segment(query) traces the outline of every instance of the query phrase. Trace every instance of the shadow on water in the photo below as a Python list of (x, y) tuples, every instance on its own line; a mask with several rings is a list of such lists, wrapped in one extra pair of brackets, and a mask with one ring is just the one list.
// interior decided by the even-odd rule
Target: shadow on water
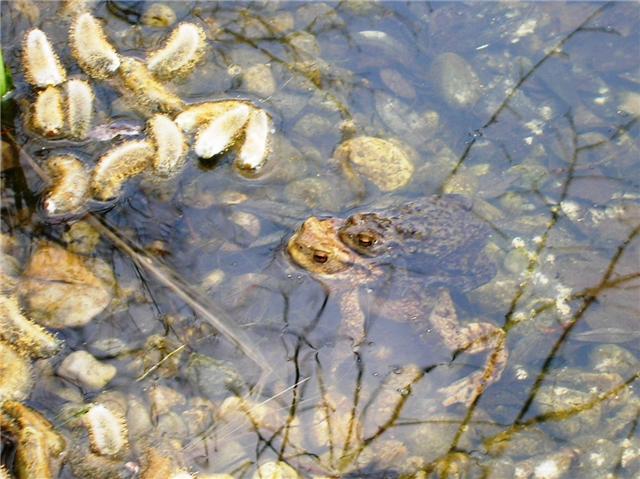
[[(101, 142), (46, 141), (23, 125), (33, 97), (21, 71), (19, 39), (30, 26), (49, 30), (65, 64), (74, 65), (65, 45), (66, 28), (52, 23), (58, 4), (22, 2), (20, 8), (2, 4), (3, 53), (14, 74), (14, 99), (24, 118), (2, 123), (2, 233), (16, 241), (18, 276), (43, 240), (66, 248), (87, 238), (74, 236), (73, 224), (87, 224), (101, 238), (89, 255), (106, 261), (118, 285), (112, 306), (86, 326), (59, 330), (66, 349), (37, 370), (41, 378), (27, 401), (71, 437), (78, 432), (59, 412), (73, 406), (121, 398), (129, 423), (146, 416), (147, 430), (130, 430), (131, 449), (117, 467), (144, 468), (147, 447), (176, 454), (176, 467), (248, 478), (266, 461), (282, 461), (304, 477), (440, 478), (465, 477), (593, 477), (632, 477), (640, 471), (638, 311), (640, 210), (638, 184), (639, 73), (632, 49), (638, 37), (638, 13), (626, 4), (456, 4), (343, 2), (327, 4), (211, 2), (171, 3), (180, 20), (198, 22), (215, 41), (198, 73), (169, 83), (188, 103), (223, 98), (248, 98), (268, 110), (274, 121), (273, 156), (264, 177), (248, 180), (235, 173), (229, 152), (201, 164), (191, 152), (186, 170), (174, 182), (133, 181), (111, 208), (61, 223), (48, 222), (38, 205), (50, 182), (42, 166), (50, 151), (78, 150), (89, 162), (111, 146)], [(473, 215), (492, 229), (483, 252), (498, 266), (496, 277), (468, 292), (451, 288), (452, 308), (439, 304), (422, 268), (388, 257), (382, 280), (338, 286), (294, 266), (286, 250), (288, 239), (309, 216), (346, 218), (355, 212), (381, 211), (433, 195), (460, 194), (473, 199)], [(396, 139), (413, 154), (412, 180), (396, 191), (383, 192), (367, 170), (347, 170), (333, 155), (337, 145), (361, 135)], [(108, 1), (94, 7), (118, 50), (139, 57), (157, 46), (169, 30), (143, 25), (149, 3)], [(117, 366), (119, 375), (106, 387), (92, 391), (56, 374), (65, 354), (86, 349), (103, 362)], [(433, 311), (453, 311), (444, 320), (496, 325), (485, 337), (449, 350), (436, 335)], [(127, 107), (108, 84), (94, 82), (104, 121), (112, 117), (144, 126), (144, 118)], [(343, 322), (349, 293), (359, 304), (366, 341), (356, 345)], [(4, 434), (1, 443), (1, 462), (15, 472), (15, 436)], [(450, 386), (465, 377), (478, 377), (468, 388), (468, 401), (454, 401)], [(417, 318), (403, 324), (400, 303), (411, 303), (420, 288)], [(71, 458), (59, 477), (74, 477)], [(479, 341), (492, 347), (476, 356)], [(392, 164), (382, 174), (395, 175)]]

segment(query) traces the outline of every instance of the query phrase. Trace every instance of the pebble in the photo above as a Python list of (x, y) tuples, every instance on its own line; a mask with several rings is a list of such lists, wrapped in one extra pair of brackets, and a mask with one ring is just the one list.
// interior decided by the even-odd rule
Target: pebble
[(395, 95), (409, 99), (414, 99), (416, 96), (416, 91), (412, 84), (401, 74), (396, 70), (385, 68), (380, 71), (380, 77), (382, 81)]
[(276, 90), (276, 84), (270, 65), (266, 64), (258, 64), (249, 68), (243, 72), (243, 84), (247, 91), (263, 98), (266, 98), (274, 94)]
[(445, 100), (450, 106), (463, 109), (473, 106), (479, 100), (482, 90), (482, 86), (478, 77), (472, 66), (460, 56), (454, 53), (449, 52), (439, 55), (433, 62), (430, 70), (433, 76), (433, 81)]
[(115, 366), (103, 363), (86, 351), (81, 350), (69, 354), (58, 367), (57, 374), (77, 384), (86, 389), (93, 390), (98, 390), (103, 388), (115, 377), (117, 370)]
[(252, 479), (299, 479), (300, 477), (296, 471), (290, 466), (284, 462), (278, 461), (280, 462), (269, 462), (262, 464), (254, 474)]
[(346, 141), (339, 145), (334, 154), (334, 158), (341, 162), (343, 169), (350, 180), (357, 180), (352, 171), (366, 177), (382, 191), (387, 192), (399, 189), (407, 185), (411, 179), (414, 171), (414, 166), (407, 149), (397, 142), (368, 136), (361, 136)]
[(172, 25), (176, 22), (177, 18), (176, 14), (170, 6), (162, 3), (152, 3), (146, 10), (142, 16), (141, 20), (142, 24), (149, 27), (162, 28), (168, 27)]

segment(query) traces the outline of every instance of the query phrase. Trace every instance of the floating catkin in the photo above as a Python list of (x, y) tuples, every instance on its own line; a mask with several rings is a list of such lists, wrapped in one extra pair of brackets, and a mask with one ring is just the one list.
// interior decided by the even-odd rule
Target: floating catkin
[(254, 110), (251, 114), (246, 126), (244, 142), (235, 160), (235, 165), (242, 170), (246, 170), (257, 171), (264, 163), (269, 151), (269, 140), (271, 127), (268, 115), (264, 110)]
[(179, 127), (186, 133), (190, 133), (200, 126), (207, 123), (231, 109), (236, 108), (238, 104), (243, 103), (251, 107), (250, 103), (237, 100), (224, 100), (222, 101), (208, 102), (192, 105), (190, 106), (177, 116), (175, 120)]
[(45, 90), (40, 91), (33, 106), (31, 121), (32, 128), (41, 135), (49, 137), (61, 135), (64, 127), (64, 114), (62, 93), (58, 87), (54, 86), (48, 86)]
[(90, 76), (96, 79), (106, 79), (110, 77), (117, 71), (120, 66), (120, 59), (115, 49), (109, 42), (99, 21), (89, 13), (83, 13), (76, 18), (72, 24), (70, 32), (70, 45), (72, 54), (82, 69)]
[(137, 108), (146, 113), (175, 113), (182, 110), (184, 105), (181, 99), (171, 92), (155, 79), (145, 65), (141, 62), (132, 58), (123, 58), (120, 70), (120, 76), (125, 92), (134, 102)]
[(241, 103), (236, 106), (226, 111), (203, 127), (198, 132), (195, 145), (195, 151), (198, 156), (205, 159), (210, 158), (225, 151), (242, 132), (243, 128), (248, 121), (251, 109), (248, 105)]
[(83, 422), (89, 433), (91, 449), (96, 453), (103, 456), (116, 456), (127, 448), (127, 428), (125, 419), (119, 414), (112, 411), (102, 404), (92, 404), (83, 417)]
[(2, 406), (0, 414), (10, 419), (10, 424), (6, 425), (10, 432), (16, 439), (16, 451), (14, 467), (18, 473), (18, 478), (52, 479), (58, 476), (58, 470), (61, 457), (66, 447), (65, 439), (56, 432), (51, 422), (38, 412), (16, 401), (6, 401)]
[(61, 341), (41, 327), (28, 319), (24, 315), (15, 296), (7, 296), (0, 293), (0, 340), (10, 344), (22, 353), (34, 358), (46, 358), (55, 355), (60, 349), (62, 345)]
[(8, 400), (24, 400), (30, 393), (33, 383), (32, 372), (30, 362), (25, 356), (20, 354), (5, 342), (0, 341), (0, 378), (3, 378), (0, 382), (0, 404)]
[(178, 75), (184, 75), (190, 73), (203, 56), (205, 49), (205, 44), (206, 36), (204, 31), (197, 25), (190, 23), (182, 23), (173, 31), (163, 47), (149, 55), (147, 61), (147, 65), (150, 71), (158, 78), (165, 79)]
[(157, 114), (149, 120), (148, 127), (149, 136), (155, 147), (156, 152), (152, 160), (152, 165), (155, 172), (162, 177), (169, 177), (178, 172), (183, 168), (186, 160), (187, 147), (183, 133), (178, 127), (175, 122), (165, 115), (161, 114)]
[(94, 94), (92, 89), (88, 82), (82, 80), (74, 79), (68, 81), (66, 85), (66, 108), (69, 137), (79, 140), (85, 139), (91, 130), (94, 111)]
[(75, 157), (70, 155), (51, 157), (45, 165), (52, 181), (52, 186), (45, 198), (44, 203), (44, 208), (48, 215), (60, 215), (77, 213), (83, 210), (88, 199), (90, 175), (82, 161)]
[(128, 141), (114, 148), (101, 157), (94, 169), (93, 176), (91, 180), (91, 190), (94, 198), (102, 201), (106, 201), (117, 197), (124, 183), (129, 179), (141, 173), (149, 166), (155, 150), (150, 142), (146, 141)]
[(33, 29), (26, 34), (23, 45), (23, 67), (27, 81), (34, 86), (42, 88), (52, 85), (58, 85), (66, 80), (66, 73), (58, 57), (54, 51), (45, 33), (38, 29)]

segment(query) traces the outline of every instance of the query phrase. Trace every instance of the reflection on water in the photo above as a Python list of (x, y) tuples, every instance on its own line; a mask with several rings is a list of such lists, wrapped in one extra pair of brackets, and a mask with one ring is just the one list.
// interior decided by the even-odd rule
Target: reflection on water
[[(68, 441), (59, 477), (177, 477), (183, 473), (228, 473), (233, 477), (263, 477), (635, 477), (640, 474), (638, 306), (640, 209), (638, 183), (640, 92), (638, 8), (628, 3), (302, 3), (178, 2), (162, 4), (113, 1), (89, 5), (119, 54), (141, 58), (160, 46), (178, 22), (194, 22), (204, 29), (209, 47), (193, 75), (168, 81), (168, 88), (186, 102), (246, 98), (270, 114), (274, 129), (267, 165), (257, 177), (240, 176), (232, 163), (238, 148), (204, 161), (190, 151), (183, 173), (166, 182), (145, 174), (127, 183), (117, 202), (80, 218), (48, 220), (39, 203), (48, 189), (44, 161), (55, 154), (75, 153), (89, 168), (115, 143), (144, 136), (145, 119), (111, 81), (91, 81), (96, 94), (96, 132), (90, 141), (48, 140), (25, 128), (34, 95), (22, 73), (20, 39), (32, 26), (46, 31), (71, 77), (84, 77), (67, 48), (69, 21), (83, 6), (26, 0), (2, 4), (2, 50), (17, 89), (2, 106), (2, 289), (19, 296), (27, 316), (56, 331), (66, 347), (53, 357), (31, 361), (36, 386), (20, 397), (0, 365), (0, 401), (15, 399), (42, 413)], [(399, 205), (424, 201), (434, 195), (467, 199), (469, 217), (428, 210), (407, 222), (377, 220), (348, 246), (321, 234), (308, 252), (313, 263), (330, 267), (337, 244), (351, 265), (382, 265), (375, 280), (338, 281), (312, 267), (300, 268), (287, 252), (287, 242), (309, 217), (342, 218), (375, 211), (382, 218)], [(41, 465), (20, 463), (29, 444), (24, 425), (47, 429), (40, 419), (7, 420), (21, 407), (12, 403), (0, 414), (2, 463), (21, 479), (36, 471), (55, 478), (58, 439), (47, 435)], [(0, 330), (0, 346), (37, 356), (21, 322), (17, 337)], [(101, 431), (93, 403), (100, 404), (128, 428)], [(436, 319), (461, 331), (482, 330), (467, 341), (448, 341)], [(383, 259), (366, 250), (372, 240), (388, 240), (395, 235)], [(472, 377), (462, 401), (457, 401), (451, 386)], [(461, 241), (475, 229), (481, 233), (478, 242)], [(3, 309), (3, 321), (26, 321)], [(107, 445), (94, 442), (98, 434), (111, 434)], [(459, 287), (465, 274), (474, 279), (472, 287)], [(504, 373), (494, 382), (496, 368), (506, 360)], [(468, 259), (477, 248), (486, 260)]]

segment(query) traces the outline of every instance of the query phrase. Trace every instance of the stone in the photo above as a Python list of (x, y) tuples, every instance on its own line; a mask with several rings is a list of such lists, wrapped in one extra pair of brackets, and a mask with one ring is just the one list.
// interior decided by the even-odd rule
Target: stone
[(83, 350), (72, 352), (67, 356), (60, 365), (56, 373), (86, 389), (93, 390), (99, 390), (103, 388), (115, 377), (117, 370), (115, 366), (101, 362), (89, 353)]

